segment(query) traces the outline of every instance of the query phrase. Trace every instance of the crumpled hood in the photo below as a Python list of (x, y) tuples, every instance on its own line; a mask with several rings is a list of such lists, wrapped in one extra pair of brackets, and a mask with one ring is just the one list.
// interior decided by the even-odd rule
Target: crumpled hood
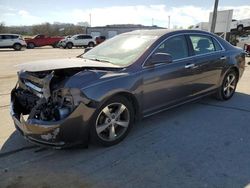
[(99, 68), (103, 67), (104, 68), (121, 68), (121, 67), (109, 63), (103, 62), (94, 61), (80, 58), (67, 58), (63, 59), (59, 59), (45, 60), (41, 60), (27, 63), (18, 65), (16, 66), (21, 70), (32, 72), (46, 71), (51, 70), (65, 69), (70, 68), (75, 68), (88, 67)]

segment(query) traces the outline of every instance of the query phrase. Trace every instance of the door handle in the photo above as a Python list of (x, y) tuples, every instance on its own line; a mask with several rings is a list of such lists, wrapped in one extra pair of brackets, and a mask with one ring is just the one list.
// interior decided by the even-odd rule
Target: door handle
[(223, 56), (219, 59), (222, 60), (226, 60), (228, 58), (225, 56)]
[(195, 64), (186, 64), (185, 67), (187, 69), (196, 67), (195, 66)]

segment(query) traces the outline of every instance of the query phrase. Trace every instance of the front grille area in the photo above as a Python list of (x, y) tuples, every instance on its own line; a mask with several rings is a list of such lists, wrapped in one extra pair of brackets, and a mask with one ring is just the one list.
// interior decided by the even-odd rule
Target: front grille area
[(39, 77), (41, 77), (41, 73), (38, 73), (37, 77), (35, 73), (25, 72), (21, 72), (19, 75), (19, 86), (25, 90), (27, 90), (40, 98), (44, 98), (48, 99), (50, 96), (50, 84), (51, 80), (53, 77), (53, 72), (44, 76), (44, 73), (42, 78)]
[(24, 79), (23, 81), (27, 81), (36, 86), (37, 87), (42, 88), (43, 86), (43, 85), (31, 80)]
[(36, 104), (36, 103), (39, 99), (39, 97), (26, 90), (20, 89), (22, 88), (17, 88), (15, 94), (17, 98), (19, 103), (22, 107), (22, 108), (26, 110), (23, 111), (29, 112)]
[(34, 82), (26, 80), (23, 81), (26, 86), (36, 91), (37, 92), (42, 93), (42, 89), (43, 87), (39, 85), (41, 84), (34, 84)]

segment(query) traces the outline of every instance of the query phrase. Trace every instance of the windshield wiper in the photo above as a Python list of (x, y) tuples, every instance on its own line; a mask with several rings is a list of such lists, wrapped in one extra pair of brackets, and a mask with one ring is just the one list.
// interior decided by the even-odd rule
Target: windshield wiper
[(100, 62), (104, 62), (108, 63), (113, 64), (113, 63), (107, 60), (95, 58), (89, 58), (89, 60), (97, 61)]
[(85, 53), (83, 53), (77, 56), (75, 57), (78, 58), (84, 58), (81, 56)]
[(95, 58), (88, 58), (80, 56), (78, 57), (81, 58), (89, 60), (101, 62), (108, 63), (114, 65), (118, 66), (117, 65), (117, 64), (111, 62), (111, 61), (103, 59)]

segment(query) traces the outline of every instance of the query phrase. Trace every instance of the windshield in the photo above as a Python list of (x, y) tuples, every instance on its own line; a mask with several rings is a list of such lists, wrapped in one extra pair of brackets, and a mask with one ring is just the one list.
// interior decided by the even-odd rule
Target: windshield
[(157, 36), (147, 35), (130, 35), (124, 34), (126, 35), (119, 35), (113, 38), (106, 41), (94, 48), (82, 55), (81, 57), (85, 59), (89, 59), (98, 61), (103, 62), (107, 62), (123, 67), (127, 66), (131, 64), (142, 55), (142, 54), (157, 38)]

